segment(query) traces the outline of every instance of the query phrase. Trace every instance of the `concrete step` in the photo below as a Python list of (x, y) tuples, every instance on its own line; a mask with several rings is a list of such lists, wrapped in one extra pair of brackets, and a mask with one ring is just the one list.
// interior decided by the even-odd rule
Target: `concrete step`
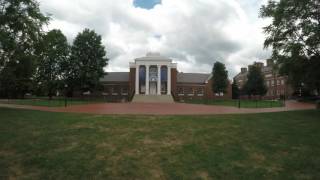
[(154, 103), (174, 103), (174, 101), (171, 95), (134, 95), (132, 102), (137, 102)]

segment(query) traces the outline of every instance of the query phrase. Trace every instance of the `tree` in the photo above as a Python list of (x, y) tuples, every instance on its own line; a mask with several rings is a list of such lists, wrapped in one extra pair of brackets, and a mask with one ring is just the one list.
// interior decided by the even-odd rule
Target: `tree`
[(99, 80), (105, 73), (104, 68), (107, 64), (108, 59), (105, 57), (106, 55), (105, 47), (102, 44), (101, 40), (101, 36), (96, 34), (93, 30), (85, 29), (84, 31), (78, 34), (74, 41), (71, 51), (71, 60), (67, 63), (66, 67), (68, 72), (66, 76), (69, 84), (74, 87), (78, 87), (80, 90), (85, 91), (95, 88), (99, 85)]
[(37, 75), (37, 79), (40, 84), (47, 90), (47, 94), (51, 100), (57, 89), (62, 78), (62, 71), (64, 63), (68, 61), (69, 55), (69, 46), (67, 42), (67, 39), (60, 30), (50, 30), (44, 37), (38, 49), (40, 49), (40, 56), (38, 64)]
[(260, 68), (254, 65), (249, 68), (249, 72), (247, 76), (247, 80), (243, 88), (244, 92), (246, 92), (249, 96), (254, 95), (258, 95), (262, 96), (266, 94), (267, 90), (267, 88), (265, 84), (263, 74), (262, 76), (261, 70)]
[(32, 78), (35, 68), (35, 44), (41, 39), (42, 33), (42, 26), (47, 23), (49, 19), (40, 12), (39, 5), (35, 0), (0, 0), (0, 78), (0, 93), (4, 96), (10, 96), (15, 97), (19, 96), (23, 97), (26, 92), (30, 90), (30, 86), (33, 79)]
[(214, 93), (225, 93), (227, 92), (228, 82), (228, 72), (224, 64), (220, 62), (215, 62), (212, 71), (212, 89)]
[(235, 80), (234, 78), (232, 85), (232, 99), (238, 99), (240, 94), (240, 91), (236, 81)]
[(270, 0), (267, 5), (263, 5), (260, 12), (260, 16), (263, 18), (272, 18), (272, 23), (264, 28), (264, 31), (267, 36), (264, 43), (265, 48), (272, 47), (273, 51), (272, 57), (280, 67), (279, 73), (289, 75), (289, 79), (292, 84), (296, 86), (302, 84), (306, 84), (309, 89), (320, 91), (320, 74), (318, 70), (320, 67), (320, 10), (320, 0), (282, 0), (278, 1)]

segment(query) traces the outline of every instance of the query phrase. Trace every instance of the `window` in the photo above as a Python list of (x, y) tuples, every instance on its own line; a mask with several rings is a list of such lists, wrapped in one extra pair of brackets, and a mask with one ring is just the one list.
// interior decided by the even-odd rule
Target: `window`
[(185, 88), (185, 93), (189, 96), (193, 96), (194, 94), (193, 88), (191, 87), (187, 87), (189, 88)]
[(203, 96), (204, 94), (204, 89), (201, 87), (200, 87), (196, 89), (196, 94), (199, 96)]
[(273, 79), (271, 82), (272, 87), (273, 85), (274, 87), (274, 83), (275, 83)]
[(266, 81), (266, 86), (269, 87), (270, 85), (270, 81)]
[(266, 74), (265, 77), (266, 78), (272, 77), (272, 74)]
[(112, 95), (119, 95), (119, 87), (113, 87), (112, 90)]
[(121, 94), (124, 95), (128, 95), (128, 89), (125, 87), (124, 86), (121, 90)]
[(183, 87), (178, 87), (178, 91), (176, 92), (178, 92), (178, 96), (183, 96), (184, 95), (184, 91)]
[(280, 85), (280, 80), (277, 80), (277, 85)]
[(281, 80), (281, 85), (284, 85), (284, 79)]

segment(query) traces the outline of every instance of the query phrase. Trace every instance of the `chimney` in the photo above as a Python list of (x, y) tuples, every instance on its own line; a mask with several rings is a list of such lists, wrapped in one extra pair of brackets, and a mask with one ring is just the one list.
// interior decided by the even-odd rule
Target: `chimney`
[(253, 64), (257, 67), (262, 68), (264, 65), (264, 63), (260, 62), (256, 62)]
[(241, 73), (246, 73), (247, 72), (247, 68), (243, 67), (242, 69), (241, 67)]

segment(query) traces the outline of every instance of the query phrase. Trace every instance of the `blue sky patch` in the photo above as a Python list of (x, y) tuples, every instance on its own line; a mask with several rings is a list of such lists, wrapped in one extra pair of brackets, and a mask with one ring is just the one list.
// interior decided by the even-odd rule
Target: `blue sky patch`
[(146, 9), (152, 9), (155, 5), (160, 4), (161, 4), (161, 0), (134, 0), (134, 2), (133, 3), (135, 7), (138, 7)]

